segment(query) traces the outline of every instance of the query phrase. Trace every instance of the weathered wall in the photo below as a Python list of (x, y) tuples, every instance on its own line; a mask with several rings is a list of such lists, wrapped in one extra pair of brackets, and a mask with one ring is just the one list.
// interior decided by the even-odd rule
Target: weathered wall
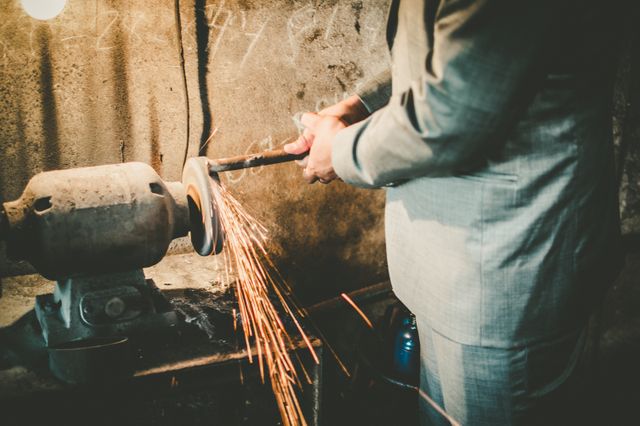
[[(241, 154), (275, 147), (297, 135), (295, 120), (302, 111), (316, 110), (339, 99), (385, 66), (384, 31), (386, 3), (373, 0), (300, 2), (281, 0), (260, 1), (164, 0), (137, 2), (110, 0), (70, 0), (61, 15), (48, 22), (35, 21), (23, 12), (19, 0), (0, 1), (0, 196), (7, 200), (17, 197), (31, 175), (43, 170), (137, 160), (150, 163), (166, 179), (179, 179), (185, 153), (196, 156), (199, 151), (212, 157)], [(293, 164), (228, 174), (225, 179), (233, 192), (271, 229), (275, 251), (297, 284), (313, 289), (348, 287), (377, 279), (385, 274), (382, 221), (382, 193), (354, 190), (341, 183), (307, 188)], [(0, 265), (6, 274), (11, 267), (0, 258)]]
[[(48, 22), (35, 21), (23, 12), (19, 0), (0, 1), (0, 196), (6, 200), (16, 198), (30, 177), (41, 170), (137, 160), (149, 162), (165, 179), (178, 179), (185, 156), (203, 152), (213, 158), (276, 147), (296, 135), (295, 120), (302, 111), (319, 109), (338, 100), (385, 66), (384, 21), (388, 1), (364, 0), (295, 1), (279, 0), (160, 0), (140, 2), (109, 0), (70, 0), (60, 16)], [(232, 191), (271, 229), (275, 250), (292, 281), (314, 292), (330, 292), (343, 286), (348, 288), (385, 275), (381, 192), (358, 191), (339, 183), (308, 187), (299, 178), (299, 170), (291, 164), (227, 174), (225, 178)], [(628, 32), (616, 90), (614, 118), (621, 187), (621, 217), (625, 234), (640, 233), (640, 87), (637, 76), (640, 71), (638, 30)], [(21, 270), (5, 262), (0, 244), (0, 275)]]

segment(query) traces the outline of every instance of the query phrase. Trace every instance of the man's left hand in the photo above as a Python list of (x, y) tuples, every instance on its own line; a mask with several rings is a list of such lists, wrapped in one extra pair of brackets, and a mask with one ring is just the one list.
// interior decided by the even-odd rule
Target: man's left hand
[(304, 113), (301, 119), (301, 123), (305, 126), (305, 130), (297, 141), (284, 146), (285, 151), (292, 154), (300, 154), (309, 150), (309, 155), (306, 159), (306, 166), (303, 173), (304, 178), (310, 183), (317, 181), (324, 183), (328, 183), (338, 178), (332, 166), (332, 147), (336, 134), (341, 130), (347, 126), (343, 121), (334, 116), (327, 116), (310, 113)]

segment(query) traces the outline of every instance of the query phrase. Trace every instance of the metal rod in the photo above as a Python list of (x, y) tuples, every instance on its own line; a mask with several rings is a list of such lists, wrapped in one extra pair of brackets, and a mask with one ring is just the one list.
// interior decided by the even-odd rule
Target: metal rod
[(283, 149), (267, 151), (259, 153), (238, 156), (213, 160), (213, 159), (208, 160), (208, 165), (209, 173), (215, 173), (243, 169), (292, 161), (301, 159), (305, 157), (308, 153), (298, 154), (297, 155), (286, 153)]

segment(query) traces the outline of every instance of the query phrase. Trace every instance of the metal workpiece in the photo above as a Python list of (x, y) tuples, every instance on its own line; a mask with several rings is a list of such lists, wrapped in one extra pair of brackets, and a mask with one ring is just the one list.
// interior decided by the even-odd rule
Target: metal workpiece
[(173, 239), (187, 234), (189, 229), (189, 213), (184, 189), (180, 183), (165, 184), (151, 167), (143, 163), (127, 163), (40, 173), (32, 178), (19, 199), (5, 204), (8, 228), (6, 237), (9, 257), (19, 260), (26, 260), (48, 279), (66, 278), (72, 276), (121, 271), (150, 266), (161, 260)]
[(237, 156), (227, 158), (207, 160), (209, 171), (212, 175), (216, 173), (263, 166), (299, 160), (307, 156), (308, 152), (300, 154), (290, 154), (281, 149), (277, 150), (271, 150), (258, 153)]

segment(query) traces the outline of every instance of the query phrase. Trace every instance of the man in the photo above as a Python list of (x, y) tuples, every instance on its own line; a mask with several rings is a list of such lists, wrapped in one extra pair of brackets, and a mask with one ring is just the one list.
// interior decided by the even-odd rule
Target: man
[[(327, 182), (339, 177), (350, 184), (370, 188), (387, 187), (386, 238), (389, 271), (395, 293), (417, 316), (421, 347), (421, 388), (462, 425), (543, 424), (572, 424), (572, 412), (565, 412), (571, 400), (578, 356), (584, 346), (587, 320), (618, 268), (616, 251), (619, 232), (612, 157), (611, 98), (616, 5), (609, 2), (554, 0), (448, 0), (434, 1), (405, 0), (392, 2), (387, 33), (392, 59), (390, 77), (378, 77), (359, 94), (316, 114), (305, 114), (301, 121), (307, 128), (300, 139), (284, 148), (292, 153), (310, 152), (304, 173), (308, 181)], [(444, 424), (443, 418), (425, 405), (421, 415), (424, 424)]]

